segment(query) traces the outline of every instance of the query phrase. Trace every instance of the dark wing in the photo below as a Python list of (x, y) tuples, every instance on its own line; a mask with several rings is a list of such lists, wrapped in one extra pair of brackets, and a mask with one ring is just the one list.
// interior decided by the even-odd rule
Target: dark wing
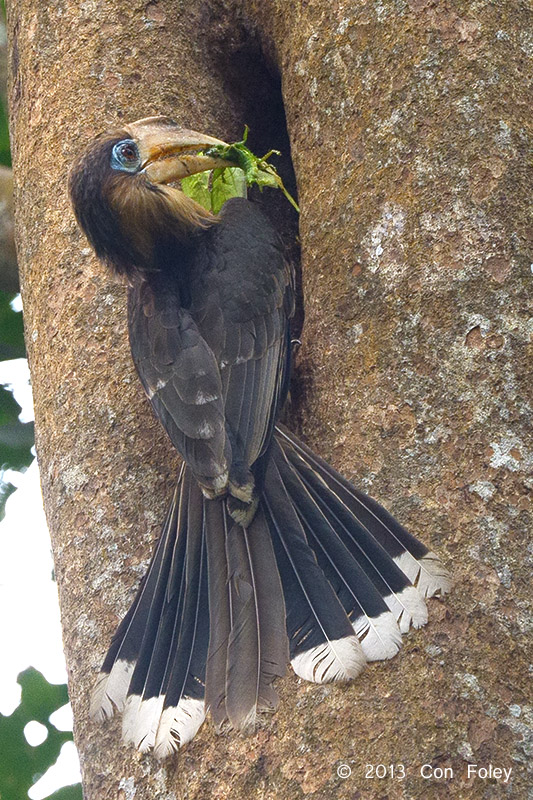
[(159, 419), (175, 446), (193, 470), (200, 483), (216, 492), (227, 484), (228, 470), (227, 457), (229, 453), (225, 431), (224, 412), (220, 374), (214, 355), (200, 334), (189, 312), (180, 306), (179, 298), (171, 283), (161, 275), (149, 282), (139, 282), (129, 289), (128, 298), (129, 335), (133, 359), (145, 390)]
[[(143, 384), (157, 415), (176, 447), (190, 465), (201, 484), (218, 492), (226, 485), (228, 468), (238, 475), (243, 475), (268, 445), (279, 408), (284, 399), (288, 364), (288, 320), (294, 307), (291, 276), (277, 235), (263, 215), (248, 201), (235, 199), (226, 203), (215, 225), (198, 234), (193, 248), (180, 267), (188, 274), (177, 279), (162, 275), (129, 289), (129, 320), (132, 354)], [(177, 285), (185, 279), (186, 287)]]
[(241, 199), (232, 199), (225, 204), (219, 216), (219, 222), (205, 239), (207, 270), (193, 279), (191, 311), (202, 335), (215, 356), (220, 370), (225, 410), (226, 429), (232, 445), (233, 463), (250, 467), (268, 445), (279, 409), (285, 398), (289, 347), (289, 319), (293, 312), (293, 297), (292, 274), (285, 259), (280, 239), (264, 216), (253, 204)]

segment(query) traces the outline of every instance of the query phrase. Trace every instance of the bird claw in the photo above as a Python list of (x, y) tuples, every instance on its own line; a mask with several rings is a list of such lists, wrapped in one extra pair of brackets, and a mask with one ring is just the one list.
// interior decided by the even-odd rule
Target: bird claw
[(254, 495), (250, 502), (245, 502), (231, 495), (227, 499), (227, 508), (230, 515), (236, 523), (246, 528), (250, 525), (256, 513), (259, 501), (258, 497)]

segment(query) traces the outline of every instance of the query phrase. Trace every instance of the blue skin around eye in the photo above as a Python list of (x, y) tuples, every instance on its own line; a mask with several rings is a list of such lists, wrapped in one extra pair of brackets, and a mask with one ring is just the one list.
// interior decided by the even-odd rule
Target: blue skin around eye
[(137, 145), (131, 140), (123, 140), (114, 145), (112, 151), (111, 164), (111, 168), (119, 171), (136, 172), (140, 165), (140, 156), (134, 162), (124, 161), (121, 156), (121, 149), (125, 144), (133, 146), (137, 152)]

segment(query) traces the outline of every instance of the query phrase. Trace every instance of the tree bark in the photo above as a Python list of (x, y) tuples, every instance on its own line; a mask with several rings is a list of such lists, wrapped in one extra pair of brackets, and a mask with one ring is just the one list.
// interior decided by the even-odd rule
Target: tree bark
[(12, 170), (7, 167), (0, 165), (0, 290), (9, 294), (19, 292), (18, 270), (14, 237), (13, 204), (13, 185)]
[[(0, 164), (0, 290), (9, 293), (14, 293), (19, 291), (18, 273), (14, 237), (13, 210), (13, 185), (11, 169)], [(2, 12), (0, 12), (0, 104), (7, 114), (7, 45), (6, 30)]]
[[(530, 190), (532, 14), (525, 4), (419, 0), (373, 3), (356, 0), (290, 4), (276, 0), (220, 2), (114, 0), (95, 4), (22, 0), (8, 10), (11, 62), (10, 93), (18, 249), (36, 412), (37, 445), (47, 516), (53, 539), (75, 724), (86, 798), (312, 798), (525, 797), (528, 759), (527, 649), (530, 639), (526, 525), (529, 512), (527, 468), (532, 464), (526, 412), (527, 283), (531, 264)], [(287, 155), (282, 167), (290, 177), (282, 98), (301, 208), (300, 231), (306, 319), (295, 384), (293, 416), (314, 448), (380, 501), (449, 563), (457, 583), (447, 602), (431, 601), (429, 626), (406, 637), (402, 652), (390, 662), (371, 665), (353, 685), (323, 687), (283, 679), (280, 710), (251, 737), (215, 736), (208, 725), (182, 753), (162, 765), (119, 744), (119, 721), (100, 727), (87, 720), (88, 696), (111, 633), (132, 599), (160, 525), (176, 474), (177, 460), (144, 399), (129, 358), (125, 324), (125, 294), (96, 263), (74, 221), (66, 194), (67, 172), (76, 153), (99, 130), (154, 113), (169, 114), (187, 126), (237, 140), (246, 121), (253, 127), (255, 150), (279, 146)], [(467, 763), (513, 769), (509, 783), (467, 777)], [(366, 778), (367, 765), (404, 765), (406, 778)], [(454, 769), (451, 780), (422, 777), (423, 764)], [(276, 197), (262, 197), (276, 220), (288, 216)], [(349, 765), (350, 777), (338, 777), (339, 765)]]

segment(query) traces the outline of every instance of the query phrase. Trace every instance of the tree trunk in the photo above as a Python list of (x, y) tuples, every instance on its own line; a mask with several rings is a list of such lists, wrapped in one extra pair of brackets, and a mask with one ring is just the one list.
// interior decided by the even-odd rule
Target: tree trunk
[[(525, 415), (527, 323), (526, 281), (530, 280), (531, 98), (532, 17), (525, 4), (414, 1), (290, 3), (274, 0), (73, 3), (20, 0), (9, 9), (11, 68), (10, 93), (18, 249), (36, 412), (37, 447), (60, 592), (71, 695), (87, 800), (114, 798), (303, 798), (525, 797), (528, 723), (526, 653), (529, 597), (526, 552), (528, 430)], [(323, 687), (283, 679), (280, 710), (251, 737), (216, 736), (207, 724), (184, 752), (162, 764), (121, 745), (118, 721), (100, 727), (87, 719), (89, 693), (112, 631), (131, 601), (157, 535), (176, 474), (177, 459), (152, 416), (131, 365), (126, 338), (124, 287), (114, 284), (94, 258), (73, 219), (66, 193), (67, 172), (74, 157), (99, 130), (151, 114), (169, 114), (185, 125), (235, 140), (250, 123), (255, 151), (277, 146), (286, 153), (282, 168), (291, 178), (283, 107), (301, 206), (300, 229), (306, 321), (297, 371), (293, 415), (312, 446), (388, 508), (450, 564), (457, 584), (447, 602), (431, 601), (429, 626), (406, 637), (402, 652), (391, 662), (372, 664), (353, 685)], [(466, 776), (468, 763), (513, 770), (509, 783)], [(395, 778), (367, 778), (368, 765), (398, 765)], [(286, 218), (286, 206), (267, 192), (261, 198), (275, 219)], [(454, 770), (448, 780), (420, 776), (424, 764)], [(338, 777), (339, 765), (350, 767), (349, 778)]]
[[(11, 293), (18, 292), (19, 288), (18, 274), (14, 238), (13, 211), (13, 203), (12, 199), (13, 187), (11, 169), (0, 164), (0, 291)], [(0, 115), (7, 113), (7, 45), (5, 24), (2, 11), (0, 13)]]
[(0, 290), (9, 294), (15, 293), (19, 291), (18, 271), (14, 238), (13, 207), (13, 182), (11, 169), (0, 164)]

